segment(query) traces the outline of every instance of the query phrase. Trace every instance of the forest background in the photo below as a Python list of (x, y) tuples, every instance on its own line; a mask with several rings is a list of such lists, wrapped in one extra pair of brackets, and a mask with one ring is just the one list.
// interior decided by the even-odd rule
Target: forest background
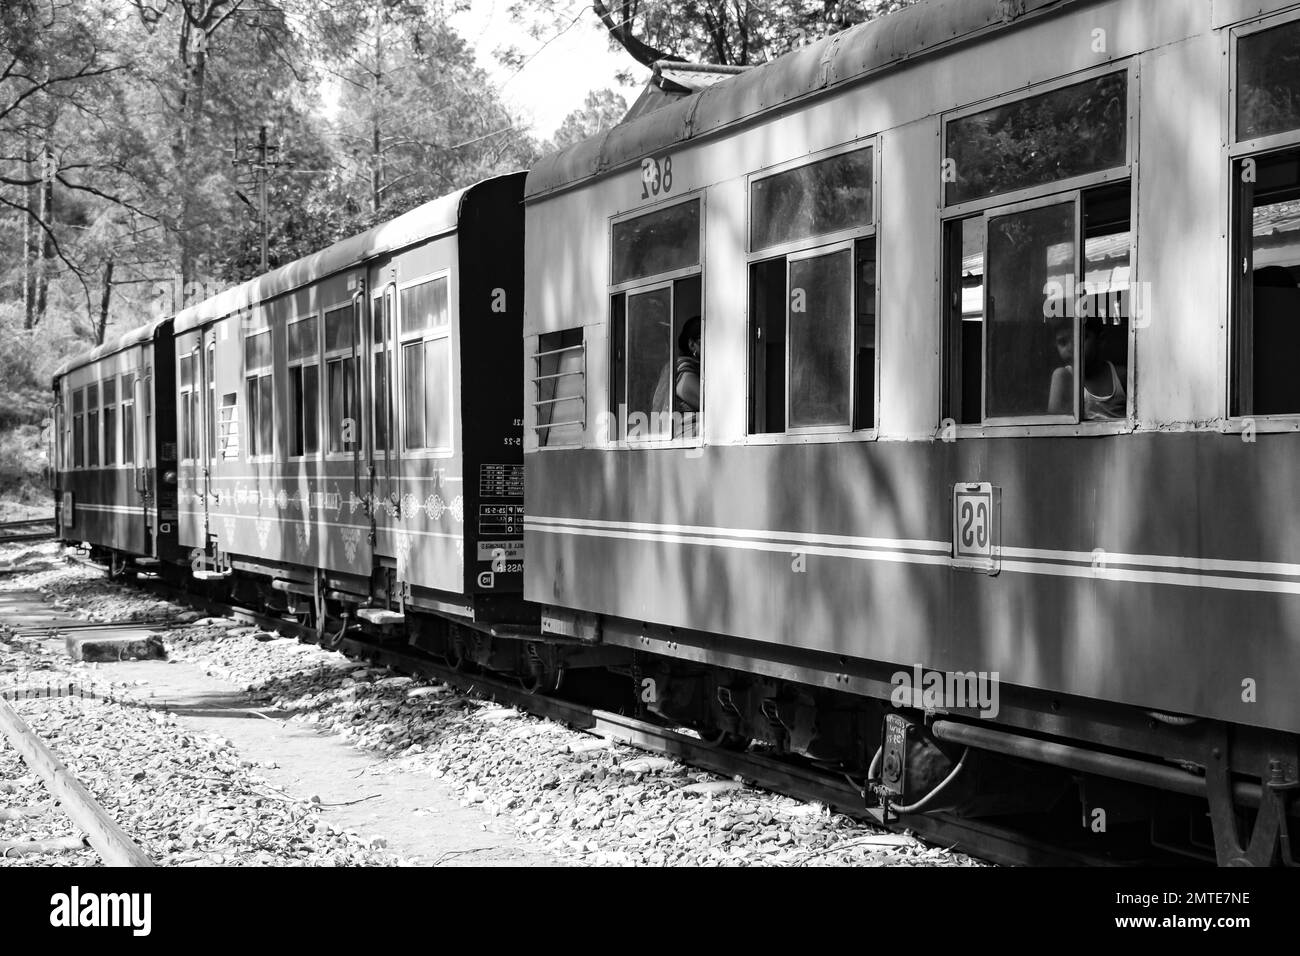
[[(610, 87), (594, 88), (551, 137), (541, 140), (511, 108), (475, 49), (451, 25), (466, 0), (5, 0), (0, 6), (0, 499), (47, 510), (45, 440), (51, 372), (69, 357), (261, 272), (263, 223), (256, 167), (267, 168), (265, 227), (268, 265), (272, 269), (480, 179), (519, 168), (616, 124), (628, 109), (625, 97)], [(797, 46), (903, 7), (912, 0), (624, 0), (512, 0), (508, 13), (534, 47), (479, 38), (510, 77), (583, 16), (599, 23), (632, 69), (666, 58), (735, 65), (758, 65)]]

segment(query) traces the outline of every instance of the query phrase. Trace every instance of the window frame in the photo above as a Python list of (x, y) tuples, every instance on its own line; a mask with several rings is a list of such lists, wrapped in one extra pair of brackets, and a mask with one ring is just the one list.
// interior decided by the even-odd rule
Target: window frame
[[(950, 313), (947, 291), (947, 237), (950, 224), (974, 217), (983, 218), (985, 265), (985, 297), (988, 289), (987, 222), (993, 215), (1056, 204), (1073, 195), (1076, 206), (1076, 277), (1084, 254), (1083, 193), (1100, 187), (1130, 182), (1130, 283), (1135, 286), (1141, 281), (1138, 207), (1140, 184), (1140, 72), (1137, 57), (1127, 57), (1025, 88), (998, 95), (942, 114), (938, 139), (941, 154), (945, 153), (949, 123), (1018, 101), (1028, 99), (1115, 73), (1126, 73), (1127, 102), (1126, 165), (952, 205), (944, 204), (944, 183), (940, 184), (938, 222), (935, 239), (939, 310), (941, 325), (941, 368), (937, 383), (940, 420), (936, 433), (962, 440), (1019, 437), (1105, 437), (1133, 434), (1137, 427), (1135, 395), (1138, 321), (1129, 321), (1127, 375), (1124, 384), (1127, 396), (1127, 416), (1120, 420), (1081, 421), (1081, 391), (1077, 389), (1075, 420), (999, 419), (991, 422), (985, 418), (987, 395), (983, 384), (987, 379), (987, 305), (981, 331), (981, 424), (954, 423), (950, 415), (951, 346)], [(1081, 360), (1076, 340), (1076, 365)]]
[[(103, 442), (101, 450), (102, 466), (107, 469), (118, 469), (122, 468), (121, 455), (121, 397), (120, 380), (118, 374), (110, 374), (100, 380), (101, 409), (100, 413), (103, 435)], [(106, 387), (111, 383), (113, 401), (108, 400)]]
[[(393, 377), (397, 379), (398, 409), (393, 424), (400, 442), (396, 449), (404, 459), (442, 459), (454, 457), (456, 453), (456, 414), (454, 382), (456, 378), (455, 343), (453, 327), (456, 323), (456, 313), (452, 269), (444, 268), (397, 283), (393, 299), (394, 363)], [(446, 340), (448, 349), (447, 380), (444, 384), (448, 410), (449, 444), (444, 446), (409, 448), (406, 443), (407, 408), (405, 348), (420, 342), (425, 379), (423, 396), (428, 389), (427, 345), (436, 340)], [(443, 325), (429, 327), (407, 334), (402, 327), (402, 294), (406, 289), (426, 283), (435, 282), (444, 277), (447, 283), (447, 320)], [(427, 418), (425, 424), (425, 436), (429, 435)]]
[[(745, 366), (746, 388), (745, 401), (746, 421), (743, 445), (799, 444), (878, 441), (880, 435), (882, 389), (881, 248), (879, 232), (883, 203), (881, 193), (882, 155), (881, 134), (873, 134), (754, 171), (745, 176)], [(848, 247), (854, 268), (849, 319), (852, 336), (850, 388), (849, 396), (850, 420), (848, 426), (789, 427), (790, 394), (789, 289), (789, 263), (792, 258), (810, 258), (835, 251), (835, 247)], [(752, 183), (866, 148), (872, 149), (872, 189), (870, 222), (866, 225), (766, 247), (756, 251), (751, 248), (753, 225)], [(786, 430), (772, 433), (749, 433), (749, 422), (756, 397), (751, 353), (754, 344), (753, 299), (750, 283), (753, 265), (782, 258), (786, 260), (785, 333), (785, 399)], [(853, 429), (853, 406), (859, 374), (856, 310), (858, 302), (856, 270), (858, 263), (856, 248), (858, 242), (869, 239), (874, 242), (876, 259), (874, 368), (873, 425), (870, 429)]]
[[(323, 342), (323, 311), (314, 310), (295, 314), (285, 325), (286, 357), (285, 369), (286, 409), (293, 409), (296, 415), (301, 417), (301, 422), (296, 416), (292, 422), (286, 422), (289, 441), (286, 447), (286, 460), (294, 463), (321, 460), (323, 448), (321, 422), (321, 378)], [(317, 393), (315, 407), (317, 449), (313, 452), (292, 454), (292, 444), (296, 437), (295, 431), (300, 423), (304, 430), (304, 449), (306, 444), (305, 440), (306, 408), (294, 396), (294, 369), (302, 369), (309, 366), (315, 367), (317, 371)], [(291, 328), (298, 324), (310, 321), (316, 319), (315, 347), (308, 357), (290, 358), (289, 345), (292, 341)]]
[(1079, 175), (1035, 186), (1022, 188), (950, 205), (945, 202), (945, 183), (940, 183), (939, 206), (942, 219), (963, 218), (979, 213), (995, 204), (999, 206), (1038, 199), (1074, 189), (1084, 189), (1132, 178), (1136, 184), (1139, 155), (1139, 140), (1140, 74), (1136, 57), (1127, 57), (983, 100), (942, 114), (938, 139), (941, 159), (946, 159), (949, 126), (953, 123), (997, 108), (1095, 80), (1107, 75), (1126, 73), (1127, 123), (1125, 142), (1126, 154), (1124, 164), (1107, 170)]
[[(708, 350), (705, 346), (707, 319), (705, 278), (707, 271), (707, 191), (702, 188), (607, 217), (605, 236), (608, 244), (604, 323), (611, 333), (608, 337), (608, 399), (605, 412), (614, 423), (602, 447), (613, 449), (687, 449), (703, 447), (708, 423), (703, 394), (701, 394), (701, 409), (697, 414), (696, 434), (691, 437), (626, 437), (625, 422), (612, 406), (614, 395), (614, 379), (617, 369), (614, 359), (613, 302), (618, 295), (623, 295), (623, 350), (626, 357), (629, 329), (626, 316), (627, 296), (667, 288), (675, 311), (675, 287), (679, 280), (698, 278), (700, 283), (701, 346), (700, 379), (702, 390), (707, 379)], [(699, 261), (694, 265), (614, 284), (614, 249), (613, 230), (618, 224), (690, 202), (699, 202)], [(627, 366), (625, 360), (623, 372), (624, 405), (627, 395)], [(671, 320), (676, 330), (676, 312)]]
[(1239, 339), (1243, 276), (1238, 266), (1245, 254), (1240, 185), (1237, 181), (1237, 164), (1249, 158), (1260, 158), (1276, 153), (1300, 150), (1300, 128), (1237, 143), (1238, 117), (1237, 113), (1238, 59), (1239, 42), (1241, 38), (1300, 21), (1300, 8), (1252, 20), (1225, 30), (1226, 56), (1225, 111), (1228, 118), (1226, 141), (1222, 151), (1228, 178), (1227, 200), (1228, 204), (1228, 283), (1226, 307), (1225, 339), (1226, 373), (1224, 380), (1224, 419), (1228, 433), (1238, 434), (1250, 429), (1257, 433), (1287, 433), (1300, 431), (1300, 412), (1285, 414), (1242, 414), (1236, 410), (1234, 399), (1240, 377), (1237, 353)]
[[(323, 410), (320, 438), (321, 454), (326, 461), (350, 461), (365, 457), (365, 414), (361, 397), (362, 377), (368, 353), (361, 341), (366, 330), (364, 322), (358, 322), (356, 298), (351, 297), (329, 304), (324, 304), (320, 309), (320, 361), (322, 376), (319, 384), (321, 405)], [(353, 450), (334, 451), (330, 449), (332, 423), (329, 384), (331, 363), (353, 361), (353, 390), (357, 413), (354, 422), (356, 432)], [(351, 330), (352, 344), (348, 347), (329, 350), (326, 325), (327, 315), (344, 310)], [(362, 295), (362, 301), (368, 301), (368, 297)]]
[[(69, 426), (71, 430), (70, 444), (72, 447), (71, 470), (80, 471), (86, 468), (87, 455), (86, 438), (86, 412), (87, 388), (84, 384), (81, 388), (70, 389), (70, 405)], [(77, 409), (79, 399), (80, 410)]]
[[(250, 464), (273, 463), (277, 460), (278, 436), (279, 426), (276, 413), (275, 365), (274, 357), (275, 341), (274, 328), (264, 313), (255, 313), (242, 320), (240, 332), (241, 380), (245, 411), (241, 452), (245, 462)], [(252, 454), (255, 430), (251, 412), (252, 406), (249, 388), (250, 382), (256, 381), (260, 396), (262, 378), (271, 377), (271, 422), (270, 449)], [(262, 334), (269, 335), (270, 354), (267, 364), (248, 369), (247, 344), (249, 339)], [(260, 426), (262, 410), (259, 406), (258, 428)]]

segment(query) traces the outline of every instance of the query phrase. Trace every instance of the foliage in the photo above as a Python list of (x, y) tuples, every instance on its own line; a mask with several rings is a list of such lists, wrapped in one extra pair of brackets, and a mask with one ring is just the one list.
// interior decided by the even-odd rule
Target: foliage
[(570, 112), (557, 131), (550, 145), (553, 150), (563, 149), (603, 132), (618, 124), (628, 111), (628, 104), (622, 95), (612, 89), (592, 90), (586, 97), (583, 109)]

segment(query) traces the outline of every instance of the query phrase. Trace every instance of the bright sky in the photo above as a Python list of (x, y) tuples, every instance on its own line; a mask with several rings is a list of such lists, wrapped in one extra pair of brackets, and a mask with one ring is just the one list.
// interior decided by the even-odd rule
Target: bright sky
[[(606, 33), (587, 2), (572, 0), (566, 5), (563, 20), (547, 30), (544, 36), (536, 40), (506, 14), (510, 0), (472, 0), (469, 11), (452, 16), (451, 24), (476, 51), (478, 62), (495, 80), (506, 102), (534, 124), (531, 132), (539, 139), (549, 138), (571, 111), (581, 108), (588, 91), (610, 87), (622, 93), (630, 106), (650, 74), (623, 51), (612, 52), (606, 39)], [(508, 44), (518, 48), (528, 59), (518, 72), (502, 66), (493, 55), (493, 50)], [(635, 86), (620, 87), (615, 78), (616, 71), (630, 68), (639, 81)]]

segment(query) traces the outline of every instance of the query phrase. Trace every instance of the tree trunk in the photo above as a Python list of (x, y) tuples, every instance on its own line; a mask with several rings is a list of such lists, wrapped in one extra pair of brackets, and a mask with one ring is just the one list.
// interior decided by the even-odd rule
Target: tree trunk
[(114, 260), (110, 258), (106, 263), (102, 291), (98, 321), (95, 327), (95, 341), (97, 345), (102, 344), (105, 340), (106, 329), (108, 322), (112, 289), (112, 278), (114, 270)]
[(45, 130), (42, 154), (42, 173), (41, 178), (39, 220), (44, 226), (41, 232), (35, 280), (34, 311), (31, 324), (33, 328), (43, 320), (47, 309), (49, 277), (55, 253), (52, 231), (54, 223), (54, 199), (53, 192), (54, 170), (54, 158), (50, 143), (52, 126)]
[[(29, 185), (24, 188), (26, 213), (24, 217), (23, 266), (22, 274), (24, 309), (24, 328), (29, 331), (35, 327), (35, 278), (37, 251), (36, 225), (32, 217), (32, 210), (36, 207), (37, 186)], [(34, 177), (34, 161), (29, 134), (24, 134), (24, 175), (30, 182)]]
[(371, 160), (371, 193), (372, 213), (377, 217), (382, 203), (383, 160), (381, 140), (380, 105), (382, 94), (381, 85), (383, 73), (382, 22), (382, 11), (377, 7), (375, 14), (375, 65), (373, 79), (371, 110), (372, 155)]

